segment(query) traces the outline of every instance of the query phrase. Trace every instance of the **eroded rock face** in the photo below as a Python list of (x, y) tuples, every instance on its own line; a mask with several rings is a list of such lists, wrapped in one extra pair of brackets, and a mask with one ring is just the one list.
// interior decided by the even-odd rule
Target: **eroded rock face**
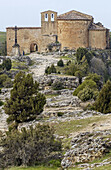
[(72, 139), (71, 144), (71, 149), (65, 153), (64, 158), (61, 163), (62, 167), (65, 168), (70, 167), (74, 167), (75, 165), (73, 164), (78, 163), (86, 163), (91, 161), (97, 158), (99, 158), (104, 155), (102, 154), (108, 153), (111, 148), (111, 142), (109, 136), (111, 136), (111, 130), (109, 131), (99, 131), (90, 133), (90, 132), (81, 133)]

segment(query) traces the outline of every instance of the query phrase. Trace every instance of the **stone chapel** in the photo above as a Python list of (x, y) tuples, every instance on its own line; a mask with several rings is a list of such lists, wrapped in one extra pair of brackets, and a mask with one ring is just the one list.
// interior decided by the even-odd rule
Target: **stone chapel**
[[(61, 51), (65, 49), (63, 48), (67, 48), (71, 50), (76, 49), (80, 47), (96, 49), (104, 49), (109, 48), (109, 29), (105, 28), (100, 22), (96, 23), (94, 23), (94, 19), (92, 16), (73, 10), (63, 14), (59, 15), (55, 11), (47, 10), (49, 11), (41, 12), (41, 27), (17, 27), (17, 44), (19, 45), (21, 54), (25, 54), (30, 53), (36, 51), (40, 52), (44, 52), (47, 51), (48, 47), (52, 44), (52, 46), (59, 46)], [(12, 55), (12, 49), (14, 45), (15, 41), (15, 28), (13, 27), (8, 27), (6, 28), (7, 32), (7, 55)]]

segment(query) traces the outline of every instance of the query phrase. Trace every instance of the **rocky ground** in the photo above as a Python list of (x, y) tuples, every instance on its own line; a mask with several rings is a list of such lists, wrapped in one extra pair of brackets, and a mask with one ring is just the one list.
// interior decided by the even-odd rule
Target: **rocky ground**
[[(72, 95), (74, 90), (78, 84), (78, 80), (75, 78), (65, 76), (65, 77), (58, 76), (52, 75), (48, 76), (48, 77), (44, 75), (45, 69), (48, 65), (54, 64), (56, 65), (59, 58), (59, 54), (48, 55), (36, 54), (34, 53), (29, 56), (32, 61), (33, 61), (33, 65), (29, 66), (29, 72), (32, 73), (35, 80), (39, 81), (42, 90), (41, 92), (45, 94), (47, 98), (47, 101), (43, 112), (40, 117), (33, 121), (29, 123), (20, 124), (19, 128), (24, 127), (28, 127), (31, 125), (35, 125), (38, 123), (42, 123), (47, 122), (55, 126), (56, 130), (56, 135), (63, 139), (63, 143), (68, 140), (71, 141), (71, 147), (67, 148), (62, 163), (63, 168), (67, 168), (67, 167), (71, 166), (75, 167), (75, 162), (77, 167), (85, 169), (94, 169), (95, 167), (109, 165), (111, 164), (111, 159), (107, 158), (102, 160), (98, 163), (88, 163), (88, 161), (92, 161), (96, 158), (100, 157), (107, 152), (110, 152), (111, 146), (111, 114), (104, 115), (100, 113), (93, 111), (84, 111), (84, 107), (85, 103), (82, 103), (77, 97)], [(69, 89), (65, 89), (57, 91), (52, 90), (48, 85), (48, 81), (53, 80), (58, 79), (63, 82), (64, 86), (69, 87)], [(63, 131), (67, 130), (66, 129), (65, 124), (74, 126), (73, 121), (76, 122), (76, 120), (80, 122), (76, 126), (76, 128), (69, 129), (69, 133), (61, 135), (57, 130), (57, 126), (63, 123), (64, 127)], [(8, 129), (7, 122), (6, 124), (7, 115), (3, 111), (1, 106), (0, 121), (0, 131), (4, 131)], [(8, 89), (2, 89), (2, 93), (0, 95), (1, 100), (5, 101), (5, 98), (10, 96), (10, 90), (12, 89), (6, 90)], [(70, 89), (69, 86), (72, 82), (71, 89)], [(83, 125), (84, 120), (87, 122)], [(27, 63), (29, 60), (27, 57)]]

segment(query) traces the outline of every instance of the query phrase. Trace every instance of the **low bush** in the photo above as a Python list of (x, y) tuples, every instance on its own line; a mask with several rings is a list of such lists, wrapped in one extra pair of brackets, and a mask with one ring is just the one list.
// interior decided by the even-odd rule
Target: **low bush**
[(59, 160), (51, 160), (48, 162), (48, 166), (55, 167), (60, 167), (61, 165), (61, 161)]
[(65, 114), (62, 112), (58, 112), (57, 115), (59, 117), (63, 116)]
[(56, 165), (59, 166), (60, 164), (60, 162), (56, 161), (52, 161), (53, 157), (52, 154), (53, 152), (53, 155), (57, 155), (57, 152), (60, 156), (59, 152), (61, 151), (61, 142), (54, 137), (54, 130), (48, 125), (42, 125), (38, 124), (35, 128), (31, 127), (27, 130), (24, 128), (20, 131), (12, 129), (14, 130), (7, 132), (7, 136), (6, 137), (2, 139), (2, 142), (3, 152), (0, 152), (0, 168), (4, 168), (10, 166), (22, 166), (22, 165), (26, 166), (39, 165), (46, 162), (51, 160), (50, 164)]
[(63, 85), (63, 83), (59, 81), (55, 81), (52, 85), (52, 89), (55, 90), (60, 90), (64, 88)]
[(53, 65), (49, 66), (45, 69), (45, 73), (47, 74), (56, 73), (56, 69), (54, 65), (52, 64)]
[(65, 73), (69, 75), (70, 75), (74, 76), (76, 71), (78, 70), (77, 66), (73, 63), (72, 63), (68, 66), (67, 67)]
[(84, 102), (88, 100), (93, 99), (95, 100), (97, 97), (99, 92), (96, 90), (94, 90), (88, 87), (86, 87), (78, 93), (78, 97), (83, 101), (84, 101)]
[(8, 88), (12, 87), (13, 83), (12, 84), (11, 78), (10, 78), (5, 74), (1, 74), (0, 77), (0, 87), (3, 87)]
[(11, 61), (8, 57), (8, 59), (4, 60), (2, 65), (3, 69), (6, 69), (8, 71), (11, 69), (12, 65)]
[(7, 88), (11, 88), (13, 85), (13, 84), (10, 78), (7, 78), (6, 81), (3, 82), (3, 87)]
[(4, 105), (4, 102), (0, 100), (0, 106)]
[(101, 76), (96, 74), (97, 73), (91, 73), (84, 79), (86, 80), (90, 80), (90, 79), (94, 81), (97, 85), (98, 89), (100, 89), (102, 85), (100, 80), (101, 78)]
[(57, 66), (62, 67), (64, 67), (64, 63), (62, 59), (57, 62)]
[(79, 92), (85, 88), (88, 88), (97, 90), (97, 86), (95, 82), (92, 80), (85, 80), (82, 84), (77, 87), (73, 93), (73, 95), (77, 96)]
[(0, 87), (3, 87), (3, 83), (5, 82), (8, 77), (6, 74), (1, 74), (0, 77)]

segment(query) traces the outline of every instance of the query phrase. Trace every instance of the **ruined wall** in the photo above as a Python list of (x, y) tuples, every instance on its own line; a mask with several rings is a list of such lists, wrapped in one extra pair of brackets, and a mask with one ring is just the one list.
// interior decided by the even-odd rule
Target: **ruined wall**
[[(24, 28), (18, 28), (17, 35), (17, 42), (20, 46), (20, 51), (22, 55), (24, 50), (25, 54), (28, 53), (30, 53), (30, 47), (32, 43), (33, 43), (37, 44), (38, 48), (38, 51), (42, 50), (41, 49), (41, 28), (26, 28), (22, 27)], [(11, 55), (12, 51), (12, 46), (14, 45), (15, 41), (15, 32), (13, 28), (7, 28), (7, 55)]]
[(89, 30), (89, 47), (93, 48), (102, 49), (106, 49), (107, 46), (106, 41), (106, 30)]
[(80, 47), (88, 47), (89, 45), (89, 34), (88, 29), (91, 22), (92, 21), (76, 20), (71, 20), (73, 21), (69, 20), (67, 21), (65, 20), (58, 20), (58, 40), (62, 45), (62, 50), (64, 46), (65, 47), (69, 47), (71, 49), (76, 48), (76, 49)]

